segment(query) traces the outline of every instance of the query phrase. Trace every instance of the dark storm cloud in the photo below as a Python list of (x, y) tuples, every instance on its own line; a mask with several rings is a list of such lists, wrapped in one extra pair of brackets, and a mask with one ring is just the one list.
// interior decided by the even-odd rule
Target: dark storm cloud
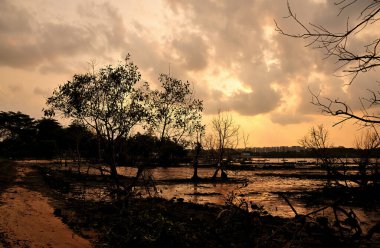
[[(80, 63), (94, 58), (102, 64), (124, 58), (127, 53), (131, 53), (133, 62), (140, 68), (143, 78), (156, 87), (159, 73), (171, 73), (174, 77), (194, 83), (196, 95), (204, 100), (205, 114), (216, 113), (218, 109), (235, 111), (243, 115), (267, 114), (273, 122), (286, 125), (304, 122), (310, 120), (310, 115), (320, 113), (319, 109), (310, 104), (311, 98), (309, 88), (325, 97), (349, 101), (355, 100), (354, 109), (361, 109), (357, 99), (368, 89), (374, 88), (374, 83), (378, 78), (378, 73), (366, 73), (357, 78), (354, 84), (346, 89), (342, 89), (348, 78), (334, 76), (338, 67), (333, 58), (325, 58), (323, 51), (306, 46), (307, 42), (283, 36), (275, 32), (274, 19), (289, 33), (296, 33), (301, 29), (290, 20), (281, 18), (287, 15), (287, 1), (245, 0), (238, 1), (192, 0), (187, 1), (165, 0), (163, 6), (158, 2), (147, 3), (138, 1), (102, 3), (98, 1), (69, 1), (59, 10), (51, 1), (39, 0), (39, 4), (43, 3), (43, 10), (36, 6), (32, 11), (27, 5), (32, 3), (20, 1), (0, 0), (0, 66), (26, 69), (37, 69), (39, 73), (51, 74), (64, 73), (71, 75), (84, 67)], [(339, 9), (334, 7), (333, 1), (291, 0), (292, 9), (303, 22), (323, 25), (334, 31), (345, 31), (348, 15), (350, 25), (357, 20), (357, 9), (361, 9), (369, 0), (358, 1), (337, 17)], [(348, 45), (355, 50), (362, 49), (362, 42), (376, 37), (378, 32), (369, 32), (350, 41)], [(232, 88), (228, 93), (224, 86), (234, 84)], [(38, 94), (43, 92), (35, 88), (34, 93)], [(147, 7), (150, 11), (144, 12)]]
[[(269, 112), (279, 106), (279, 101), (276, 99), (279, 99), (279, 95), (272, 90), (268, 89), (259, 89), (261, 90), (251, 93), (246, 93), (242, 92), (235, 94), (231, 96), (229, 101), (233, 109), (236, 111), (238, 110), (240, 114), (245, 115), (255, 115)], [(272, 102), (271, 99), (275, 99)]]
[(192, 35), (188, 35), (180, 36), (180, 38), (172, 41), (172, 45), (178, 55), (182, 65), (189, 70), (199, 70), (203, 69), (207, 66), (208, 48), (206, 42), (198, 35), (194, 34)]
[(312, 118), (306, 115), (303, 115), (291, 113), (277, 113), (270, 116), (272, 122), (281, 124), (285, 125), (294, 124), (304, 123), (308, 122), (312, 120)]
[[(370, 74), (366, 74), (357, 79), (356, 85), (343, 91), (343, 87), (349, 78), (336, 77), (339, 64), (334, 64), (334, 57), (326, 58), (323, 50), (314, 49), (305, 46), (307, 42), (283, 36), (275, 32), (271, 33), (268, 28), (274, 31), (273, 18), (289, 33), (298, 33), (302, 29), (289, 19), (281, 19), (288, 15), (286, 1), (263, 1), (259, 0), (251, 1), (206, 1), (202, 0), (182, 1), (166, 0), (168, 5), (176, 14), (184, 14), (190, 26), (195, 28), (208, 42), (207, 44), (214, 53), (208, 53), (210, 64), (221, 67), (232, 74), (246, 87), (252, 90), (251, 94), (242, 91), (228, 96), (222, 96), (218, 99), (206, 99), (206, 106), (227, 108), (243, 115), (252, 115), (272, 112), (271, 117), (272, 121), (280, 124), (299, 123), (310, 120), (308, 114), (318, 114), (320, 110), (311, 104), (311, 94), (308, 88), (313, 89), (315, 94), (321, 92), (321, 96), (348, 101), (358, 98), (363, 89), (374, 86)], [(346, 30), (347, 18), (350, 17), (348, 25), (353, 25), (359, 16), (357, 9), (362, 9), (370, 0), (360, 1), (353, 6), (349, 6), (338, 17), (339, 9), (331, 2), (324, 2), (294, 0), (290, 2), (292, 9), (299, 19), (307, 23), (321, 24), (333, 32)], [(357, 36), (347, 45), (354, 50), (361, 50), (363, 41), (370, 40), (370, 37), (361, 38)], [(294, 87), (296, 91), (298, 104), (293, 104), (288, 98), (288, 87)], [(279, 85), (280, 90), (275, 91), (273, 87), (269, 87), (274, 83)], [(267, 61), (273, 58), (272, 64), (268, 68)], [(352, 105), (355, 110), (359, 107), (356, 102)], [(278, 114), (281, 108), (288, 112)], [(286, 104), (291, 105), (293, 109), (286, 108)]]
[(32, 64), (35, 58), (40, 56), (31, 44), (26, 44), (29, 39), (32, 39), (33, 28), (33, 24), (31, 21), (34, 17), (28, 13), (26, 9), (16, 7), (9, 1), (0, 1), (0, 65), (21, 66), (26, 66)]
[(175, 13), (184, 13), (191, 23), (208, 42), (207, 44), (213, 52), (208, 54), (208, 60), (213, 60), (210, 64), (218, 66), (229, 72), (245, 86), (251, 89), (253, 93), (237, 92), (227, 98), (211, 100), (216, 104), (206, 104), (206, 106), (211, 106), (220, 105), (244, 115), (252, 115), (269, 112), (279, 106), (281, 96), (270, 87), (275, 73), (269, 74), (266, 63), (265, 50), (272, 50), (271, 46), (276, 44), (270, 44), (266, 38), (265, 27), (272, 24), (272, 17), (268, 18), (267, 14), (273, 11), (273, 4), (268, 4), (268, 7), (262, 6), (268, 3), (264, 1), (201, 1), (195, 0), (185, 2), (171, 1), (167, 1), (168, 5), (172, 8)]
[[(49, 71), (50, 65), (60, 62), (62, 71), (66, 71), (71, 64), (66, 62), (78, 56), (88, 54), (88, 58), (93, 54), (97, 54), (103, 56), (108, 52), (122, 47), (126, 44), (122, 35), (124, 28), (121, 17), (114, 8), (107, 4), (95, 5), (80, 7), (73, 12), (77, 18), (80, 13), (81, 23), (77, 23), (71, 19), (57, 20), (39, 19), (37, 15), (32, 15), (26, 7), (18, 5), (13, 1), (3, 0), (0, 4), (0, 65), (8, 66), (18, 68), (35, 68), (42, 66), (45, 71)], [(102, 19), (108, 20), (106, 23), (98, 22)], [(53, 69), (56, 73), (57, 68)]]

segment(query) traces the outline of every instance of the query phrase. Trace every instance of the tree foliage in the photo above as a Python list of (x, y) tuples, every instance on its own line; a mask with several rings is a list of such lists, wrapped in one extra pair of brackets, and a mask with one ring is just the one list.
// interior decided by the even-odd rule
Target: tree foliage
[(184, 146), (190, 144), (193, 136), (202, 127), (201, 122), (202, 102), (194, 97), (194, 93), (189, 82), (185, 82), (164, 74), (160, 75), (159, 79), (161, 88), (157, 90), (150, 90), (148, 83), (139, 84), (141, 76), (136, 65), (131, 62), (128, 55), (125, 62), (116, 66), (108, 66), (92, 72), (74, 75), (72, 80), (60, 86), (54, 91), (52, 96), (47, 99), (47, 104), (51, 107), (44, 112), (48, 115), (52, 115), (57, 111), (62, 113), (64, 117), (72, 118), (79, 123), (88, 126), (98, 137), (98, 141), (105, 141), (104, 159), (110, 164), (112, 175), (116, 175), (116, 164), (126, 157), (124, 153), (128, 150), (132, 151), (131, 147), (125, 144), (133, 143), (133, 140), (128, 140), (133, 127), (140, 126), (148, 129), (148, 137), (136, 136), (135, 138), (149, 140), (149, 135), (156, 134), (160, 142), (153, 142), (159, 147), (158, 158), (162, 158), (166, 161), (173, 157), (172, 150), (178, 150), (177, 154), (183, 154), (183, 148), (179, 150), (174, 146)]
[(20, 112), (11, 112), (13, 111), (6, 112), (0, 111), (0, 153), (4, 156), (10, 157), (12, 158), (30, 156), (34, 147), (35, 136), (36, 132), (35, 120), (28, 115), (24, 114)]
[(141, 78), (141, 76), (136, 65), (129, 61), (128, 56), (124, 64), (120, 64), (115, 67), (110, 65), (100, 69), (96, 72), (74, 75), (73, 79), (62, 85), (58, 89), (54, 91), (52, 96), (47, 99), (47, 104), (52, 108), (45, 112), (49, 114), (59, 111), (66, 117), (72, 118), (84, 124), (93, 129), (98, 136), (106, 140), (106, 154), (110, 155), (105, 159), (110, 163), (112, 174), (116, 175), (115, 163), (118, 150), (119, 141), (128, 136), (132, 128), (141, 122), (146, 115), (146, 108), (144, 99), (147, 88), (146, 84), (138, 89), (137, 85)]
[(0, 141), (8, 139), (15, 139), (21, 136), (28, 135), (33, 132), (35, 131), (35, 126), (34, 119), (27, 115), (20, 112), (13, 112), (11, 111), (7, 112), (1, 111), (0, 114)]
[(203, 105), (202, 101), (194, 97), (194, 93), (189, 82), (180, 80), (166, 74), (160, 74), (159, 80), (162, 88), (151, 92), (151, 120), (150, 118), (151, 128), (157, 132), (160, 140), (171, 139), (175, 142), (182, 144), (187, 145), (193, 134), (197, 132), (197, 130), (201, 129), (202, 124), (201, 124)]
[(142, 167), (139, 165), (147, 166), (147, 167), (158, 164), (163, 167), (168, 166), (174, 164), (185, 157), (186, 153), (185, 152), (184, 147), (168, 139), (160, 140), (155, 136), (149, 134), (145, 134), (137, 133), (126, 140), (125, 146), (125, 150), (124, 159), (131, 165)]

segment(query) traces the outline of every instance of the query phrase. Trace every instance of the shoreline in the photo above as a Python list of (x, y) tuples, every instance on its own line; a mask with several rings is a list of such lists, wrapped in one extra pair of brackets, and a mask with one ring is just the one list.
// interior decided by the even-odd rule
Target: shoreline
[[(185, 202), (180, 198), (168, 200), (160, 198), (130, 198), (126, 201), (99, 201), (95, 202), (81, 196), (85, 192), (87, 185), (86, 177), (73, 177), (70, 173), (55, 175), (53, 171), (41, 171), (29, 165), (18, 165), (33, 171), (23, 178), (24, 182), (17, 182), (17, 188), (28, 181), (26, 187), (37, 194), (34, 198), (39, 199), (39, 194), (53, 206), (48, 217), (57, 219), (64, 223), (65, 228), (71, 227), (70, 233), (75, 233), (92, 240), (92, 245), (96, 247), (103, 247), (102, 243), (108, 247), (180, 247), (224, 247), (228, 246), (243, 247), (251, 246), (262, 247), (270, 246), (275, 247), (280, 247), (290, 242), (301, 247), (310, 247), (354, 245), (344, 238), (340, 237), (338, 232), (334, 226), (321, 223), (310, 217), (283, 218), (270, 215), (261, 207), (253, 203), (240, 201), (236, 198), (232, 198), (224, 205), (207, 204), (203, 205)], [(76, 192), (72, 191), (74, 186), (82, 181), (84, 182), (83, 191)], [(380, 244), (379, 236), (375, 236), (373, 242)], [(73, 185), (67, 188), (67, 180)], [(4, 236), (4, 232), (0, 232), (0, 238)], [(353, 233), (347, 232), (348, 237)], [(42, 173), (48, 173), (47, 177)]]
[[(0, 195), (1, 202), (0, 207), (0, 216), (7, 216), (0, 219), (0, 244), (4, 247), (63, 247), (82, 248), (91, 247), (90, 242), (78, 235), (66, 225), (62, 223), (61, 219), (54, 215), (55, 211), (54, 205), (59, 203), (48, 196), (48, 192), (38, 175), (34, 174), (33, 169), (27, 167), (19, 164), (11, 163), (17, 171), (13, 178), (8, 178), (13, 182)], [(1, 171), (4, 171), (5, 167), (1, 165)]]

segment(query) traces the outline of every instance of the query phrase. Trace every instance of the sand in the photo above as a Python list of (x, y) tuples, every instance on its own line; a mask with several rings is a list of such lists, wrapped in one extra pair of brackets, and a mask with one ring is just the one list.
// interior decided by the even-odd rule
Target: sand
[(49, 247), (80, 247), (82, 248), (91, 247), (91, 243), (87, 240), (77, 235), (57, 217), (54, 214), (54, 209), (48, 199), (40, 193), (21, 186), (23, 181), (31, 168), (20, 166), (18, 169), (17, 177), (15, 185), (5, 190), (0, 197), (0, 247), (36, 247), (40, 248)]

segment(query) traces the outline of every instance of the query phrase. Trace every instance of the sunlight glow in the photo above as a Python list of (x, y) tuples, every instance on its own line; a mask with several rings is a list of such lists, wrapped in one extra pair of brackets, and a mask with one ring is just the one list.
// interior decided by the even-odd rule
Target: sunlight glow
[(208, 81), (210, 86), (216, 89), (218, 89), (222, 92), (227, 96), (232, 96), (234, 93), (241, 92), (249, 93), (252, 92), (252, 89), (246, 86), (240, 81), (230, 72), (226, 71), (219, 67), (220, 68), (212, 69), (214, 70), (210, 73), (206, 72), (204, 78), (207, 82)]
[[(272, 71), (271, 70), (271, 67), (280, 65), (280, 61), (279, 59), (275, 57), (273, 50), (267, 49), (266, 48), (263, 52), (264, 58), (267, 68), (268, 72)], [(273, 25), (267, 25), (263, 27), (264, 33), (264, 39), (270, 44), (269, 47), (273, 48), (275, 45), (273, 41), (273, 36), (277, 34)]]

